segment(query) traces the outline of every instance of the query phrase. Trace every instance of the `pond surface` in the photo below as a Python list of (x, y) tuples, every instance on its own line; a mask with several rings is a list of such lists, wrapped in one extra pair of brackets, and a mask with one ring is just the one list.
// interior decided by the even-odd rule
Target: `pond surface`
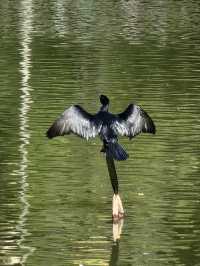
[[(85, 1), (53, 0), (47, 1), (19, 0), (7, 1), (0, 2), (0, 193), (0, 265), (53, 266), (75, 265), (94, 266), (155, 266), (159, 265), (192, 266), (200, 265), (200, 111), (200, 5), (198, 1), (149, 1)], [(111, 215), (112, 190), (104, 156), (100, 153), (101, 143), (97, 138), (88, 142), (74, 136), (49, 140), (45, 136), (46, 130), (58, 115), (67, 107), (73, 104), (81, 104), (87, 111), (94, 112), (99, 108), (99, 93), (109, 95), (111, 102), (111, 112), (121, 112), (131, 101), (141, 105), (153, 118), (157, 127), (157, 136), (143, 134), (131, 141), (124, 138), (119, 140), (131, 156), (127, 161), (116, 163), (120, 186), (120, 192), (126, 212), (126, 218), (118, 224), (112, 224)], [(114, 242), (113, 237), (118, 231), (122, 233), (119, 241)]]

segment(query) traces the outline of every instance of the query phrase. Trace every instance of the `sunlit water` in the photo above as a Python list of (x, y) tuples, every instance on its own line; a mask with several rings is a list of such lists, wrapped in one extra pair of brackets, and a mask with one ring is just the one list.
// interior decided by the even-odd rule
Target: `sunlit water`
[[(200, 196), (200, 144), (199, 130), (200, 126), (200, 6), (198, 1), (66, 1), (62, 0), (42, 1), (25, 0), (15, 1), (4, 0), (0, 5), (0, 144), (0, 265), (55, 266), (74, 265), (111, 266), (155, 266), (159, 265), (192, 266), (200, 266), (200, 216), (199, 212)], [(116, 164), (119, 178), (120, 190), (127, 217), (119, 224), (112, 225), (111, 214), (112, 191), (104, 156), (100, 153), (101, 143), (97, 138), (88, 142), (73, 136), (48, 141), (45, 136), (46, 130), (54, 120), (66, 107), (76, 103), (81, 105), (90, 112), (95, 112), (99, 107), (98, 93), (107, 94), (111, 100), (111, 110), (116, 113), (122, 111), (131, 101), (141, 105), (153, 118), (157, 127), (157, 136), (142, 135), (131, 141), (124, 139), (119, 140), (131, 156), (127, 161)], [(113, 240), (113, 234), (122, 234), (117, 244)]]

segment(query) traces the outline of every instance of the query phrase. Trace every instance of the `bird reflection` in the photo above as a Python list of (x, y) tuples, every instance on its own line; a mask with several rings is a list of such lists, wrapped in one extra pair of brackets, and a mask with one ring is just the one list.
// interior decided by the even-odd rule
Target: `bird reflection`
[(119, 242), (122, 231), (123, 226), (124, 222), (124, 220), (123, 218), (117, 221), (113, 222), (113, 243), (112, 247), (110, 260), (109, 262), (109, 266), (117, 266), (119, 258)]

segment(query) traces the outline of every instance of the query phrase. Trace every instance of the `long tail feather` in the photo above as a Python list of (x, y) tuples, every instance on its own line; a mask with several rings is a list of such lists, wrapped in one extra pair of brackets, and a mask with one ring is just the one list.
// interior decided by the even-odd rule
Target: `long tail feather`
[(121, 145), (120, 145), (116, 142), (112, 143), (114, 142), (109, 142), (108, 145), (108, 149), (107, 147), (106, 152), (108, 156), (113, 158), (114, 159), (119, 161), (126, 160), (128, 158), (128, 154), (126, 152), (122, 147)]

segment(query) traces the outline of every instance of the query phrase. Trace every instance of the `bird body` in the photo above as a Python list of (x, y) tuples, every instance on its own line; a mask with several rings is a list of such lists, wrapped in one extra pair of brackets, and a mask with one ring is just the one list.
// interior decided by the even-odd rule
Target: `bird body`
[(128, 158), (128, 154), (126, 152), (121, 146), (118, 142), (117, 133), (114, 128), (113, 126), (114, 124), (117, 120), (117, 116), (107, 111), (100, 111), (97, 115), (102, 124), (99, 134), (100, 138), (101, 139), (103, 143), (103, 148), (102, 146), (101, 152), (108, 153), (106, 154), (110, 157), (112, 157), (116, 160), (125, 160)]

